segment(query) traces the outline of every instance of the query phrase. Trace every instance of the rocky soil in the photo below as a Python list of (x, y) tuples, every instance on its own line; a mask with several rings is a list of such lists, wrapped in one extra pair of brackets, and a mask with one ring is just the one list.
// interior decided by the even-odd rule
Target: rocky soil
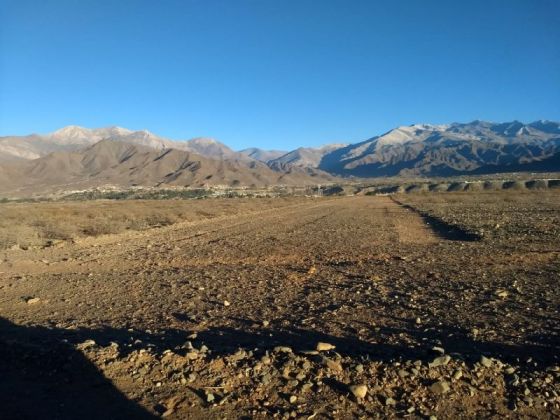
[[(86, 239), (58, 248), (2, 251), (0, 270), (0, 408), (7, 418), (254, 418), (361, 418), (384, 417), (432, 418), (557, 418), (560, 414), (559, 306), (560, 256), (560, 194), (551, 191), (503, 196), (477, 193), (410, 195), (395, 198), (367, 196), (279, 201), (279, 206), (259, 207), (259, 200), (239, 201), (241, 209), (141, 232), (129, 232)], [(220, 204), (208, 199), (207, 206)]]

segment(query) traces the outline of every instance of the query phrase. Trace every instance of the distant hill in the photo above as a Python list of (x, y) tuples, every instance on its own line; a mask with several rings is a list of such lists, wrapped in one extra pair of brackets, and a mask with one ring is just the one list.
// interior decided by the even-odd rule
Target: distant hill
[(68, 126), (49, 134), (43, 135), (35, 134), (27, 136), (16, 136), (0, 137), (0, 162), (4, 162), (25, 159), (35, 159), (57, 151), (76, 151), (92, 145), (102, 140), (113, 140), (153, 148), (159, 150), (170, 148), (194, 152), (203, 156), (219, 159), (236, 159), (247, 160), (247, 156), (231, 149), (227, 146), (214, 139), (201, 137), (185, 141), (173, 141), (156, 135), (146, 130), (134, 131), (119, 127), (111, 127), (92, 129), (76, 126)]
[(279, 168), (288, 165), (303, 167), (309, 167), (314, 168), (318, 167), (323, 157), (327, 154), (346, 146), (346, 144), (330, 144), (315, 148), (307, 148), (301, 147), (285, 154), (268, 162), (271, 166)]
[(469, 173), (474, 175), (483, 174), (503, 173), (514, 172), (556, 172), (560, 171), (560, 151), (551, 156), (541, 160), (536, 160), (529, 162), (520, 164), (500, 165), (490, 165), (482, 166)]
[(517, 121), (506, 123), (494, 123), (477, 121), (465, 124), (435, 125), (421, 124), (396, 128), (383, 135), (338, 149), (324, 155), (317, 167), (325, 171), (338, 175), (364, 177), (408, 175), (443, 176), (481, 172), (523, 171), (533, 167), (540, 167), (537, 162), (547, 160), (560, 151), (560, 123), (548, 121), (538, 121), (527, 125)]
[(24, 159), (36, 159), (45, 156), (50, 153), (60, 151), (76, 151), (92, 145), (104, 139), (127, 142), (159, 149), (167, 148), (173, 145), (172, 141), (157, 136), (145, 130), (139, 131), (133, 131), (119, 127), (111, 127), (95, 129), (89, 129), (77, 126), (68, 126), (52, 133), (44, 135), (34, 134), (27, 136), (16, 136), (0, 137), (0, 162)]
[(447, 176), (465, 174), (486, 174), (498, 172), (535, 171), (560, 171), (560, 123), (542, 120), (527, 124), (519, 122), (495, 123), (480, 121), (442, 125), (418, 124), (396, 128), (384, 134), (356, 144), (331, 144), (316, 148), (299, 148), (289, 152), (251, 148), (238, 152), (214, 139), (201, 137), (185, 141), (175, 141), (158, 136), (146, 130), (134, 131), (119, 127), (91, 129), (70, 125), (47, 135), (37, 135), (0, 137), (0, 191), (29, 190), (94, 186), (105, 184), (122, 185), (181, 185), (192, 186), (215, 185), (256, 185), (324, 183), (349, 176), (364, 178), (384, 176)]
[(211, 159), (189, 151), (174, 149), (158, 149), (114, 140), (102, 140), (84, 149), (77, 151), (58, 151), (37, 159), (6, 163), (0, 166), (0, 192), (19, 194), (81, 189), (107, 185), (126, 186), (179, 186), (200, 187), (216, 185), (237, 186), (262, 186), (282, 184), (289, 185), (304, 185), (335, 180), (332, 176), (317, 170), (292, 168), (288, 171), (279, 172), (273, 170), (263, 163), (256, 161), (246, 162), (233, 159)]
[(206, 157), (214, 159), (234, 159), (248, 162), (254, 160), (254, 159), (241, 152), (236, 152), (224, 144), (212, 138), (200, 137), (183, 142), (174, 142), (172, 147), (177, 149), (191, 151)]

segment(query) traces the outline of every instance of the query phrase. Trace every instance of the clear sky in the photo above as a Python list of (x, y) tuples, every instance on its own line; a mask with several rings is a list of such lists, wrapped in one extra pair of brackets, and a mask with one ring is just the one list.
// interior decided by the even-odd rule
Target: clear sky
[(0, 135), (48, 132), (69, 124), (93, 127), (117, 125), (133, 129), (146, 129), (175, 140), (210, 135), (237, 149), (252, 146), (283, 149), (334, 142), (357, 142), (398, 126), (424, 122), (432, 123), (465, 122), (477, 119), (494, 121), (560, 119), (560, 0), (378, 0), (0, 0)]

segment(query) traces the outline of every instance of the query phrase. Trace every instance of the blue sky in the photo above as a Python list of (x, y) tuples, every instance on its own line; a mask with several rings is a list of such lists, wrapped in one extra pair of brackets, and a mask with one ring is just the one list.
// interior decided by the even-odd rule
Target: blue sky
[(117, 125), (133, 129), (147, 129), (176, 140), (210, 135), (237, 149), (251, 146), (284, 149), (335, 142), (357, 142), (398, 126), (421, 122), (442, 123), (479, 119), (498, 121), (513, 120), (560, 119), (560, 0), (471, 0), (467, 1), (431, 0), (390, 1), (356, 0), (161, 0), (0, 0), (0, 135), (48, 132), (69, 124), (91, 127)]

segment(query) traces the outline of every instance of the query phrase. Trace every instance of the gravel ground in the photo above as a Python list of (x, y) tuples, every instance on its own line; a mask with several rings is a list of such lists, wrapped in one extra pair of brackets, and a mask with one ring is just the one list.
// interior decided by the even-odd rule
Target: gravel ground
[[(259, 207), (259, 200), (239, 200), (241, 211), (229, 206), (228, 212), (146, 231), (88, 238), (57, 248), (3, 251), (0, 267), (0, 407), (7, 418), (152, 418), (366, 418), (377, 417), (444, 418), (557, 418), (560, 414), (559, 359), (560, 193), (546, 192), (502, 195), (478, 193), (409, 195), (400, 197), (354, 197), (282, 200), (278, 206)], [(206, 200), (205, 206), (222, 206), (221, 201)]]

